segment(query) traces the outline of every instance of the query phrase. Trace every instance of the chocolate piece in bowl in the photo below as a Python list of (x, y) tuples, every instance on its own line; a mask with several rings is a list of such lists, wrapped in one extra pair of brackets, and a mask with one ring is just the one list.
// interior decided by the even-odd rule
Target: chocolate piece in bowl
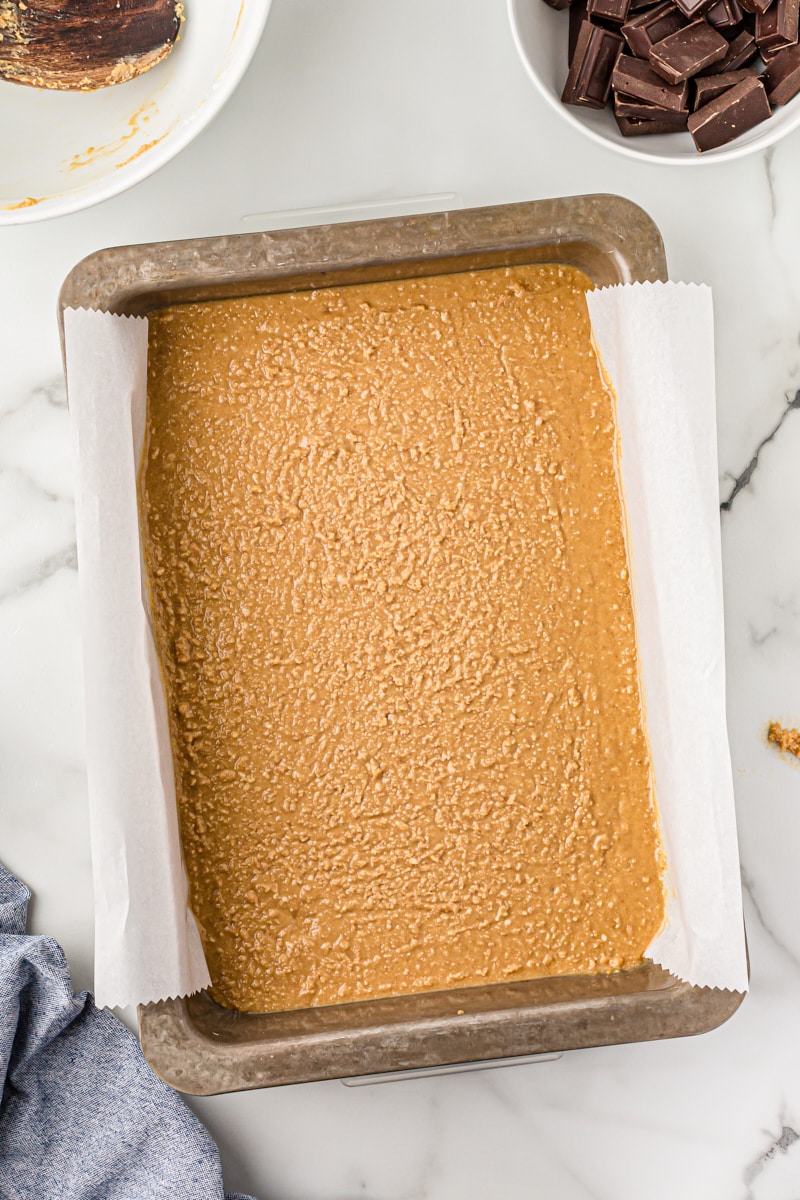
[(757, 14), (765, 12), (769, 7), (773, 0), (739, 0), (742, 8), (747, 14)]
[(741, 68), (753, 60), (759, 51), (752, 33), (745, 28), (730, 42), (727, 56), (705, 69), (702, 73), (706, 75), (733, 71)]
[(568, 18), (568, 66), (572, 63), (578, 39), (583, 22), (587, 19), (587, 0), (574, 0), (569, 9)]
[(776, 51), (798, 43), (798, 20), (800, 16), (800, 0), (775, 0), (767, 11), (756, 16), (755, 25), (755, 38), (760, 51)]
[(784, 105), (800, 93), (800, 46), (796, 45), (781, 51), (768, 66), (762, 77), (770, 104), (774, 106)]
[(614, 99), (614, 117), (638, 120), (656, 121), (669, 126), (671, 130), (681, 130), (687, 128), (688, 110), (680, 111), (667, 109), (651, 103), (617, 93)]
[(699, 109), (745, 79), (751, 77), (756, 77), (756, 72), (754, 68), (744, 68), (740, 70), (707, 76), (698, 76), (693, 80), (694, 94), (693, 110)]
[(688, 109), (689, 82), (669, 84), (643, 60), (631, 56), (623, 55), (618, 60), (612, 76), (612, 86), (617, 94), (633, 97), (668, 110), (680, 111)]
[(669, 1), (662, 3), (627, 22), (622, 27), (621, 32), (634, 55), (646, 60), (653, 45), (681, 29), (686, 27), (688, 23), (685, 16)]
[(743, 11), (737, 0), (715, 0), (711, 7), (704, 13), (705, 19), (714, 27), (721, 30), (733, 29), (741, 24), (744, 16)]
[(604, 108), (610, 95), (612, 72), (624, 44), (620, 35), (606, 29), (593, 25), (587, 19), (581, 27), (561, 99), (563, 103), (585, 107)]
[(759, 77), (754, 77), (744, 80), (689, 116), (688, 128), (699, 151), (707, 151), (726, 144), (770, 117), (770, 108), (765, 88)]
[(729, 44), (723, 35), (701, 18), (676, 33), (669, 36), (651, 48), (649, 58), (650, 65), (670, 83), (679, 83), (699, 73), (705, 68), (725, 58), (729, 50)]
[(572, 3), (572, 0), (543, 0), (550, 7), (556, 10), (561, 11), (570, 7)]
[(623, 137), (642, 136), (674, 133), (686, 128), (686, 118), (681, 126), (678, 126), (670, 119), (642, 119), (620, 115), (615, 112), (615, 119), (618, 127)]
[(705, 14), (714, 2), (714, 0), (673, 0), (676, 6), (688, 20), (692, 21)]
[(627, 18), (629, 10), (629, 0), (587, 0), (587, 14), (596, 19), (619, 25), (623, 24)]

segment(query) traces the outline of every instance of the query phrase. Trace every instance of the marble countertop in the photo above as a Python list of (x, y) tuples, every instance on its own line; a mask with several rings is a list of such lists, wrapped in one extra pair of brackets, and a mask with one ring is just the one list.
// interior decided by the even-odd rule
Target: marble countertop
[(535, 94), (517, 58), (500, 0), (405, 0), (275, 0), (262, 45), (246, 78), (224, 112), (180, 157), (139, 187), (90, 211), (44, 224), (0, 230), (0, 795), (4, 861), (33, 888), (32, 929), (56, 935), (67, 951), (76, 988), (91, 986), (92, 912), (70, 440), (55, 316), (59, 283), (78, 259), (102, 245), (269, 228), (288, 210), (365, 205), (383, 213), (456, 204), (468, 206), (598, 191), (620, 192), (648, 210), (663, 231), (672, 278), (712, 284), (717, 314), (720, 487), (727, 629), (729, 717), (752, 974), (752, 992), (731, 1022), (703, 1038), (574, 1052), (556, 1061), (353, 1089), (332, 1082), (190, 1101), (220, 1143), (227, 1185), (273, 1200), (546, 1198), (556, 1200), (798, 1200), (800, 1186), (800, 764), (765, 744), (769, 720), (800, 724), (800, 229), (795, 204), (800, 188), (800, 131), (762, 155), (694, 170), (638, 165), (601, 148), (566, 126)]

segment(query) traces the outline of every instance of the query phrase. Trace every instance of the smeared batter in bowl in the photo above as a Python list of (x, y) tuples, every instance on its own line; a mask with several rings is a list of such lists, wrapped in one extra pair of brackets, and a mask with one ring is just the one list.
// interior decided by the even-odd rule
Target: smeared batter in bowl
[(616, 468), (614, 412), (591, 343), (583, 274), (567, 267), (529, 266), (166, 308), (150, 317), (148, 432), (139, 487), (155, 630), (169, 706), (181, 829), (193, 909), (198, 919), (217, 1001), (243, 1011), (277, 1010), (546, 975), (606, 972), (638, 963), (663, 920), (662, 860), (639, 692), (631, 598)]

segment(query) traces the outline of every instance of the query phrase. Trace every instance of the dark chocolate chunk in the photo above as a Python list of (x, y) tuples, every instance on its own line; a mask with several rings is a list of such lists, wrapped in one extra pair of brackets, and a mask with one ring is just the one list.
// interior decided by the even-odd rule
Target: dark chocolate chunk
[(765, 88), (761, 80), (755, 76), (742, 81), (693, 113), (688, 119), (688, 127), (698, 150), (706, 151), (726, 144), (770, 117), (770, 109)]
[(769, 64), (762, 77), (769, 101), (774, 107), (786, 104), (800, 92), (800, 46), (792, 46), (779, 52)]
[(647, 120), (627, 117), (615, 114), (615, 119), (620, 131), (624, 137), (647, 135), (654, 135), (666, 133), (673, 133), (677, 131), (675, 125), (669, 121), (657, 120)]
[(715, 0), (712, 6), (705, 13), (705, 19), (714, 27), (721, 30), (733, 29), (741, 23), (743, 18), (743, 13), (738, 0)]
[(577, 43), (579, 32), (584, 20), (587, 18), (586, 7), (586, 0), (575, 0), (569, 8), (568, 19), (568, 65), (571, 65)]
[(629, 9), (629, 0), (587, 0), (587, 14), (594, 18), (618, 25), (624, 23), (627, 18)]
[(756, 14), (765, 12), (774, 0), (738, 0), (742, 8), (747, 13)]
[(650, 65), (669, 82), (678, 83), (699, 73), (708, 66), (726, 57), (729, 51), (729, 44), (723, 35), (701, 18), (661, 41), (651, 48), (649, 58)]
[(584, 21), (588, 19), (586, 12), (586, 0), (574, 0), (568, 11), (568, 65), (571, 65), (581, 27)]
[(613, 70), (624, 43), (621, 36), (609, 30), (593, 25), (587, 20), (582, 24), (562, 96), (562, 103), (587, 107), (604, 108), (609, 96)]
[(751, 61), (756, 56), (758, 49), (754, 38), (749, 31), (743, 30), (730, 42), (727, 55), (722, 59), (704, 70), (702, 74), (715, 74), (739, 69)]
[(634, 55), (646, 60), (653, 45), (686, 26), (688, 22), (670, 0), (666, 0), (624, 24), (621, 31)]
[(544, 2), (554, 9), (561, 11), (571, 6), (573, 0), (544, 0)]
[(715, 0), (673, 0), (678, 9), (691, 21), (704, 14), (711, 6)]
[(647, 120), (658, 120), (676, 130), (687, 129), (688, 110), (678, 111), (664, 108), (656, 104), (650, 103), (634, 97), (629, 97), (617, 92), (614, 97), (614, 112), (616, 116)]
[(741, 70), (697, 77), (693, 80), (694, 96), (693, 110), (698, 109), (740, 82), (743, 78), (755, 77), (757, 72), (752, 68), (745, 68)]
[(800, 17), (800, 0), (775, 0), (767, 11), (756, 16), (755, 27), (755, 38), (760, 50), (776, 50), (798, 43), (798, 21)]
[(644, 60), (623, 54), (617, 61), (612, 78), (612, 86), (616, 91), (674, 111), (687, 110), (689, 83), (668, 84)]

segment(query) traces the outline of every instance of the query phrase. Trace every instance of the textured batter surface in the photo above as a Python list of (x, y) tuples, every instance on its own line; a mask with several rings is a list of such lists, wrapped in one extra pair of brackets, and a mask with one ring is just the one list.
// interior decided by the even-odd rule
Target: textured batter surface
[(218, 1002), (246, 1011), (272, 1010), (544, 975), (609, 971), (638, 962), (663, 920), (661, 859), (639, 695), (632, 613), (616, 472), (613, 409), (592, 349), (584, 293), (590, 282), (577, 271), (555, 267), (519, 267), (408, 281), (173, 307), (150, 317), (148, 437), (141, 478), (142, 512), (157, 641), (167, 685), (182, 836), (191, 890)]

